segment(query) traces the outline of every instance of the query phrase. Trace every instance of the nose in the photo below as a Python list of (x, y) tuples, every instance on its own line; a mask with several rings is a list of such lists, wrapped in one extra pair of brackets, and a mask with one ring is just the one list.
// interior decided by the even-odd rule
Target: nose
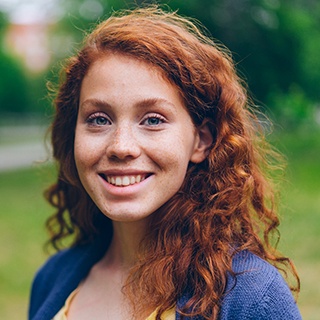
[(119, 159), (121, 160), (140, 157), (141, 150), (135, 134), (130, 125), (127, 125), (119, 127), (116, 128), (111, 136), (108, 144), (106, 150), (107, 156), (111, 159)]

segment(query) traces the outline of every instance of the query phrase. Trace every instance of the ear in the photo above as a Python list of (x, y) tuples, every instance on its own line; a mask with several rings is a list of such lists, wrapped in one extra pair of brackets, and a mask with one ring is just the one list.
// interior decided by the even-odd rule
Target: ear
[(208, 120), (204, 120), (202, 124), (198, 127), (196, 128), (197, 134), (196, 140), (193, 153), (190, 159), (191, 162), (195, 163), (199, 163), (205, 160), (208, 155), (209, 151), (209, 149), (212, 145), (213, 141), (213, 137), (209, 128), (209, 122)]

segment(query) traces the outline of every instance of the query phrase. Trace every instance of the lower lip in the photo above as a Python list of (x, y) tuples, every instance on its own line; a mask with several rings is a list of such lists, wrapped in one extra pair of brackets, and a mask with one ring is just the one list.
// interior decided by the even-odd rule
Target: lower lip
[(103, 177), (99, 176), (99, 177), (103, 184), (103, 186), (108, 193), (114, 196), (132, 196), (141, 191), (141, 189), (145, 187), (152, 178), (153, 174), (142, 181), (141, 182), (126, 186), (118, 186), (108, 183)]

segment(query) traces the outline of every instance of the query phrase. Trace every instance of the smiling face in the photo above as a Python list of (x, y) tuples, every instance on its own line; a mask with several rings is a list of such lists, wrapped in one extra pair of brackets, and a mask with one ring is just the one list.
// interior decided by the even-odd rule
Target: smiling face
[(80, 102), (76, 127), (74, 148), (76, 165), (81, 182), (89, 195), (101, 211), (113, 221), (138, 221), (148, 217), (171, 198), (180, 188), (185, 177), (189, 161), (197, 163), (204, 160), (205, 152), (199, 131), (194, 125), (176, 88), (165, 79), (156, 68), (130, 57), (117, 54), (109, 54), (93, 63), (83, 80), (80, 95)]

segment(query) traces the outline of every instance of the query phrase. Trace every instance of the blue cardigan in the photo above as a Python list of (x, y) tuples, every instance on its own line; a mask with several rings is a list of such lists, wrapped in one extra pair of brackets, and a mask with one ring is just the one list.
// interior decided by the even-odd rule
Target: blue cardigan
[[(299, 311), (287, 285), (278, 271), (268, 263), (250, 252), (244, 251), (234, 257), (233, 262), (233, 269), (237, 274), (235, 283), (232, 277), (228, 277), (227, 292), (234, 286), (232, 290), (227, 294), (222, 302), (219, 319), (223, 320), (230, 319), (263, 319), (282, 320), (301, 319)], [(69, 295), (87, 275), (91, 268), (103, 255), (106, 249), (106, 241), (96, 240), (93, 244), (76, 247), (62, 251), (52, 256), (38, 272), (33, 282), (29, 310), (29, 320), (51, 320), (62, 307)], [(178, 307), (184, 305), (189, 298), (184, 295), (177, 303)], [(176, 319), (181, 320), (180, 315), (176, 312)], [(201, 320), (201, 316), (193, 319)]]

